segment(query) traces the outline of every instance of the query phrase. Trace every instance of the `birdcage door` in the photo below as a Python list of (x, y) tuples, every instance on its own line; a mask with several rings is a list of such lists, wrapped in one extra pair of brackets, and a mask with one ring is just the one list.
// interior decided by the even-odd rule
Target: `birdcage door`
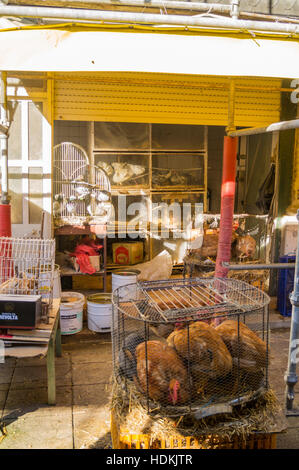
[(90, 163), (86, 151), (80, 146), (70, 142), (63, 142), (54, 147), (53, 189), (53, 215), (56, 223), (62, 223), (71, 224), (80, 223), (92, 220), (92, 216), (108, 217), (110, 213), (106, 208), (110, 208), (111, 189), (109, 180), (104, 170), (98, 168), (94, 168)]
[[(54, 216), (59, 215), (60, 217), (85, 216), (84, 189), (85, 183), (89, 183), (89, 162), (88, 157), (85, 151), (81, 146), (68, 142), (64, 142), (54, 147), (53, 163), (54, 161), (53, 176), (54, 182), (53, 186), (54, 202)], [(82, 183), (82, 198), (77, 199), (78, 184)]]

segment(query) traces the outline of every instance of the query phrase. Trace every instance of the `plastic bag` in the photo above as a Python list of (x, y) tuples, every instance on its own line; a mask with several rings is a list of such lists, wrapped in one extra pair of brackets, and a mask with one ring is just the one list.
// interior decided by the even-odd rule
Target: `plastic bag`
[(133, 266), (141, 272), (138, 276), (138, 281), (151, 281), (158, 280), (169, 279), (171, 276), (173, 265), (172, 258), (168, 251), (164, 250), (150, 261)]

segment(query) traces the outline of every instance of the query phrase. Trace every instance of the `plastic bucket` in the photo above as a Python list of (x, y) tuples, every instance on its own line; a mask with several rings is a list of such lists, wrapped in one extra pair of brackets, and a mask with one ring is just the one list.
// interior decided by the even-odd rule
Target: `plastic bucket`
[(87, 297), (87, 315), (88, 329), (95, 332), (100, 332), (102, 333), (111, 331), (112, 315), (112, 294), (104, 293), (94, 294)]
[(83, 294), (74, 292), (62, 292), (61, 296), (60, 313), (60, 319), (61, 335), (69, 335), (77, 333), (81, 331), (83, 327), (83, 310), (85, 302), (85, 297)]
[(136, 298), (137, 294), (137, 278), (140, 273), (140, 270), (130, 269), (125, 269), (123, 270), (119, 270), (112, 273), (112, 292), (120, 287), (127, 286), (127, 287), (120, 290), (121, 292), (119, 300), (132, 300)]

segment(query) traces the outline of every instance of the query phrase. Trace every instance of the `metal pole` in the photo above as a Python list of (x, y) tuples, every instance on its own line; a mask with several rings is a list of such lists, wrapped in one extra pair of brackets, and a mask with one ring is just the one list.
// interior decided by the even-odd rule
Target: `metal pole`
[(7, 102), (7, 72), (1, 72), (0, 84), (1, 88), (0, 93), (1, 120), (3, 127), (2, 132), (0, 136), (1, 150), (1, 168), (2, 172), (1, 181), (1, 204), (9, 204), (8, 195), (8, 133), (4, 131), (8, 123)]
[[(292, 305), (292, 310), (291, 325), (290, 336), (289, 351), (288, 366), (287, 371), (285, 375), (286, 389), (286, 408), (290, 413), (293, 409), (294, 393), (294, 388), (298, 380), (298, 377), (296, 373), (296, 366), (298, 359), (297, 357), (299, 340), (299, 235), (298, 238), (297, 247), (296, 264), (294, 280), (294, 290), (290, 296), (290, 300)], [(297, 215), (297, 220), (299, 224), (299, 209)]]
[(221, 195), (221, 206), (220, 229), (217, 255), (215, 271), (215, 278), (226, 278), (229, 270), (223, 266), (223, 262), (229, 262), (231, 258), (231, 246), (232, 232), (234, 208), (236, 167), (237, 159), (237, 152), (238, 138), (224, 137), (223, 161)]
[(70, 8), (79, 4), (81, 7), (85, 5), (97, 7), (103, 8), (103, 5), (108, 5), (111, 7), (115, 6), (124, 8), (128, 7), (151, 8), (173, 10), (186, 10), (190, 12), (205, 12), (214, 13), (231, 14), (232, 9), (231, 5), (225, 5), (214, 3), (188, 2), (184, 1), (158, 0), (64, 0), (62, 3)]
[(222, 265), (226, 268), (230, 270), (237, 271), (252, 270), (281, 269), (294, 269), (296, 264), (292, 263), (283, 263), (261, 264), (242, 264), (238, 265), (238, 264), (234, 265), (227, 262), (223, 262)]
[(273, 132), (288, 130), (295, 129), (299, 128), (299, 119), (294, 119), (296, 120), (284, 121), (280, 122), (271, 124), (265, 127), (256, 127), (238, 130), (227, 130), (227, 135), (231, 137), (238, 137), (254, 135)]
[(18, 6), (10, 5), (0, 6), (0, 16), (39, 18), (50, 18), (81, 21), (82, 20), (98, 22), (117, 23), (125, 23), (130, 24), (134, 23), (147, 24), (179, 25), (194, 27), (231, 29), (241, 31), (257, 31), (277, 33), (282, 33), (294, 35), (299, 34), (299, 25), (275, 23), (259, 21), (242, 20), (222, 17), (217, 18), (213, 18), (201, 16), (190, 16), (135, 13), (77, 9), (48, 7)]

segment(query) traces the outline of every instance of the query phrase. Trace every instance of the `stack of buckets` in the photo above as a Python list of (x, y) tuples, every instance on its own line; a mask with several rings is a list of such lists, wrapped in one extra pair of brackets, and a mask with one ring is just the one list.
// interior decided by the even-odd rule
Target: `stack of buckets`
[[(112, 320), (112, 294), (108, 293), (97, 293), (87, 297), (87, 317), (88, 327), (91, 331), (104, 333), (111, 332)], [(83, 324), (83, 311), (85, 302), (85, 298), (83, 294), (72, 292), (63, 292), (61, 298), (60, 316), (61, 320), (61, 334), (67, 335), (76, 333), (82, 330)], [(137, 270), (129, 269), (118, 271), (112, 274), (112, 292), (119, 287), (130, 284), (126, 290), (126, 294), (121, 300), (131, 300), (136, 292), (137, 277), (140, 272)]]
[[(110, 332), (112, 323), (112, 294), (105, 293), (94, 294), (87, 297), (87, 312), (88, 328), (93, 331), (98, 332)], [(137, 277), (140, 271), (131, 269), (127, 270), (117, 271), (112, 274), (112, 292), (119, 287), (129, 284), (127, 294), (128, 300), (134, 297), (134, 293), (136, 290)]]

